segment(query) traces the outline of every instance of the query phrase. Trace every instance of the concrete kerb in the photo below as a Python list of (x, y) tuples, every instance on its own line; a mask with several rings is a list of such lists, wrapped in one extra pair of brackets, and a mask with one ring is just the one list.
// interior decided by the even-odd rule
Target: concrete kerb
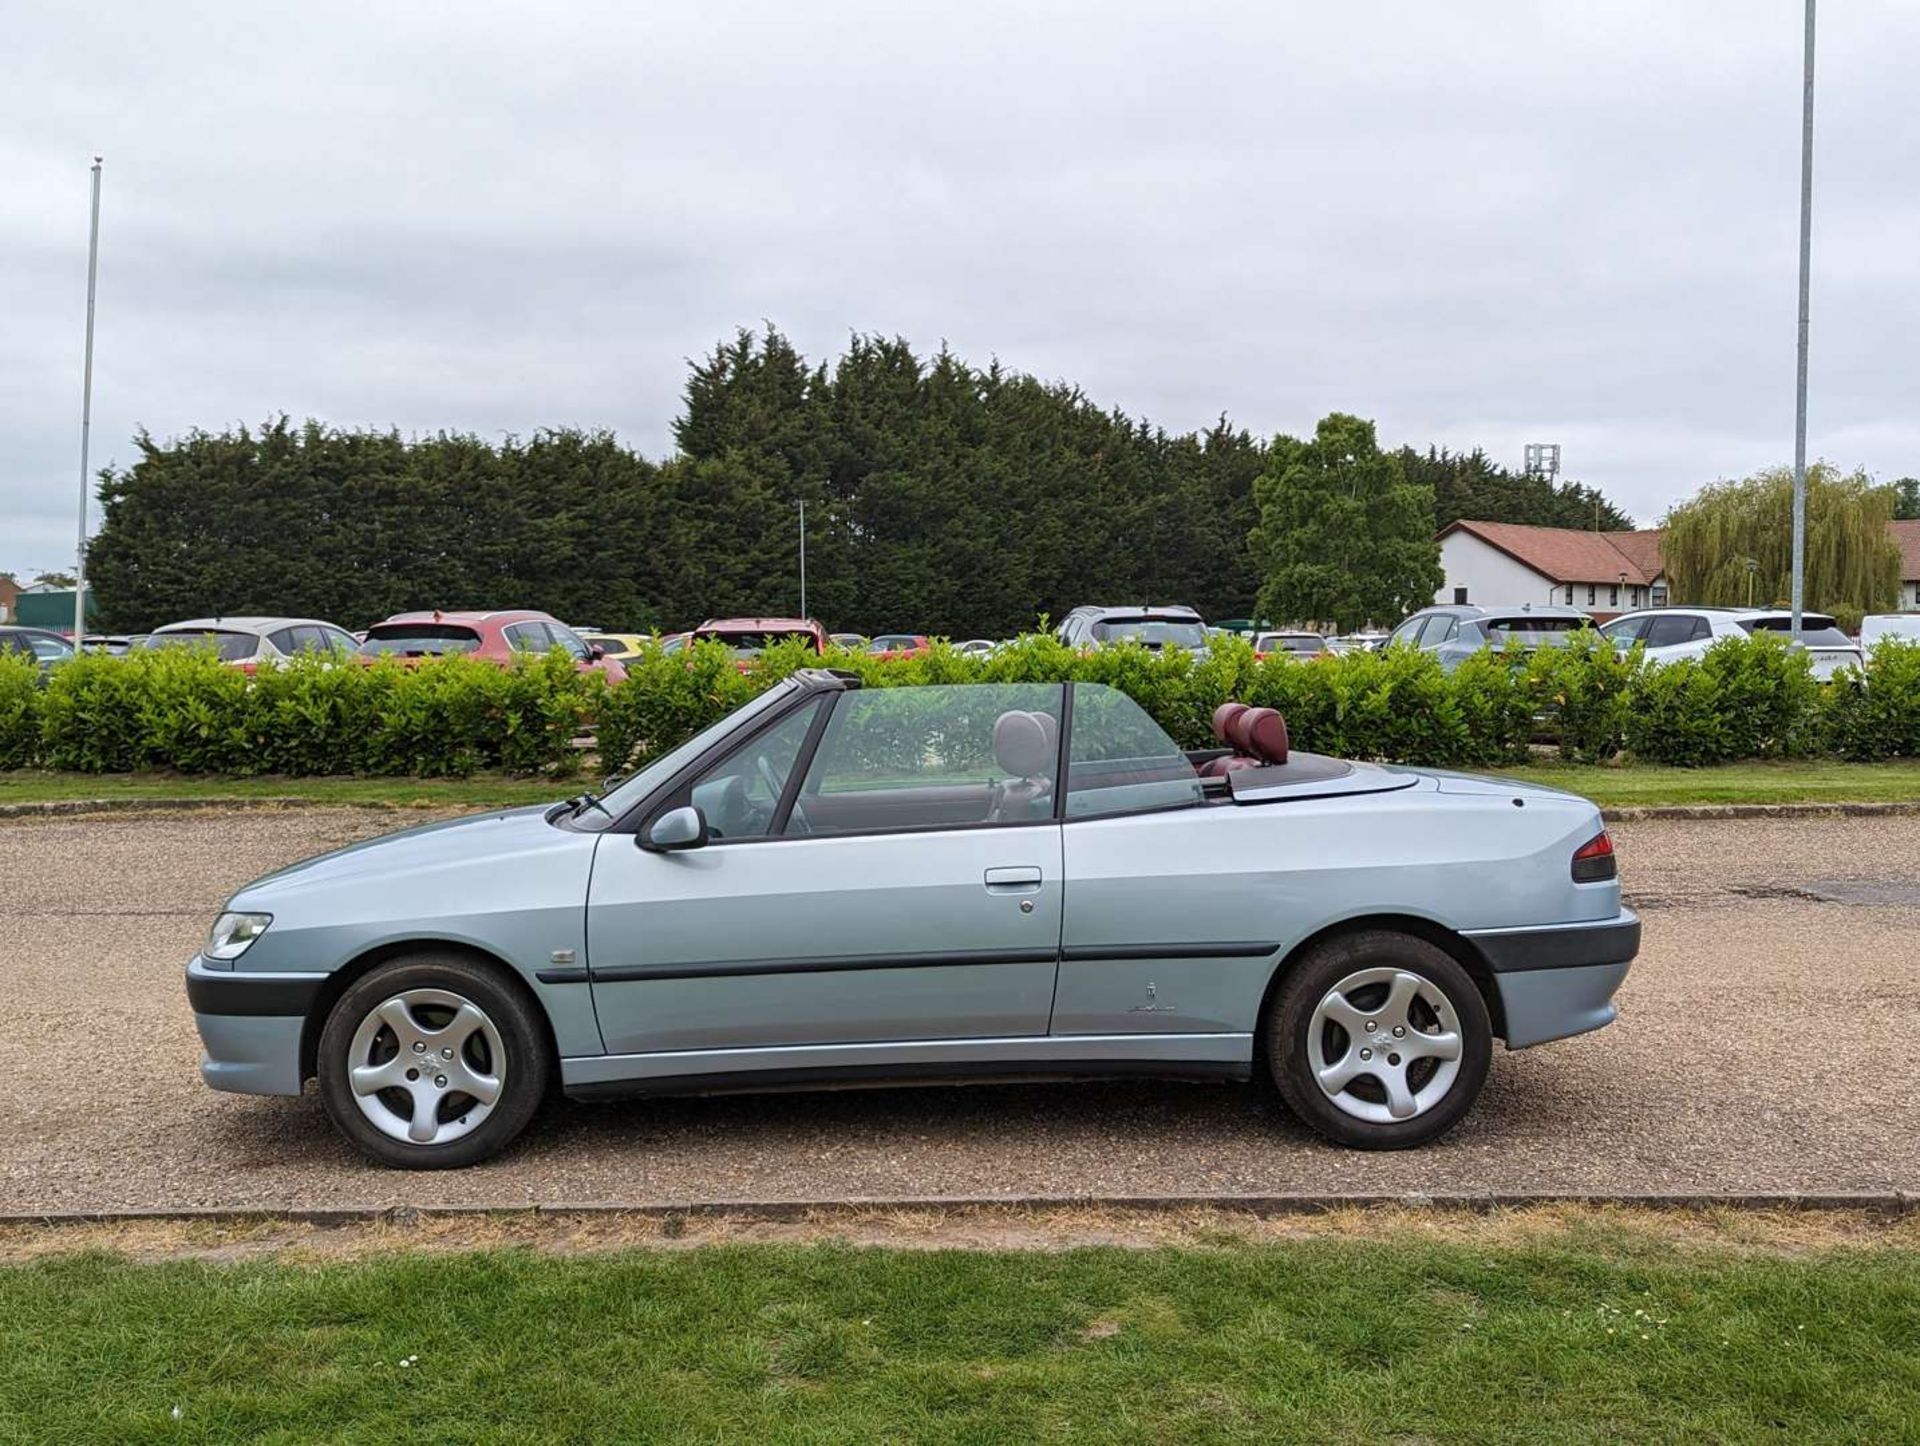
[(1478, 1214), (1560, 1205), (1696, 1212), (1837, 1212), (1898, 1217), (1920, 1212), (1920, 1194), (1905, 1191), (1818, 1193), (1659, 1192), (1621, 1193), (1543, 1191), (1254, 1195), (866, 1197), (821, 1200), (601, 1201), (482, 1206), (267, 1208), (208, 1207), (0, 1213), (0, 1227), (122, 1224), (127, 1223), (243, 1224), (283, 1223), (330, 1227), (467, 1218), (692, 1218), (779, 1222), (891, 1212), (1029, 1212), (1093, 1210), (1156, 1214), (1209, 1210), (1265, 1218), (1314, 1215), (1353, 1209), (1415, 1209)]

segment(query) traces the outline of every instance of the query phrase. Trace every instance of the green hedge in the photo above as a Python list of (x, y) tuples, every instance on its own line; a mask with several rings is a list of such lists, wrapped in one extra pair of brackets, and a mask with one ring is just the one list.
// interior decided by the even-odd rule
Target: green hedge
[[(1205, 656), (1122, 647), (1082, 655), (1041, 634), (980, 659), (938, 646), (922, 657), (887, 662), (839, 652), (824, 661), (859, 673), (871, 687), (954, 682), (1104, 682), (1131, 694), (1186, 747), (1210, 744), (1210, 713), (1227, 698), (1276, 707), (1287, 716), (1296, 747), (1354, 757), (1472, 769), (1520, 761), (1545, 736), (1571, 761), (1599, 761), (1623, 750), (1644, 761), (1697, 766), (1740, 759), (1823, 755), (1858, 760), (1920, 756), (1920, 644), (1882, 642), (1866, 672), (1823, 687), (1779, 636), (1723, 641), (1702, 660), (1648, 668), (1638, 653), (1622, 658), (1596, 636), (1526, 655), (1481, 654), (1447, 675), (1430, 656), (1402, 648), (1312, 661), (1256, 660), (1244, 640), (1223, 639)], [(57, 667), (42, 684), (30, 660), (0, 653), (0, 768), (248, 774), (462, 775), (484, 769), (563, 776), (582, 766), (581, 735), (593, 732), (603, 772), (628, 771), (708, 726), (792, 670), (821, 661), (792, 644), (770, 651), (742, 673), (721, 645), (670, 654), (651, 645), (628, 665), (628, 681), (611, 689), (561, 656), (523, 659), (506, 669), (455, 655), (410, 668), (394, 658), (363, 668), (311, 657), (249, 677), (205, 653), (171, 649), (117, 658), (87, 655)]]

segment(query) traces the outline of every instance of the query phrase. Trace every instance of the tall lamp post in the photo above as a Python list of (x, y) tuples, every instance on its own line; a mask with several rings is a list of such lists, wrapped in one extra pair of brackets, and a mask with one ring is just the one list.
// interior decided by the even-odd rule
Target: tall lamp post
[(1803, 67), (1803, 124), (1801, 164), (1796, 412), (1791, 575), (1791, 636), (1797, 640), (1801, 637), (1804, 582), (1806, 507), (1806, 449), (1813, 140), (1816, 0), (1806, 0)]
[(808, 617), (806, 598), (806, 537), (805, 502), (802, 498), (798, 503), (799, 513), (799, 575), (800, 615), (803, 619)]
[(85, 629), (86, 567), (91, 401), (102, 157), (95, 155), (91, 169), (91, 210), (83, 373), (83, 403), (79, 492), (73, 640), (76, 651), (81, 650)]

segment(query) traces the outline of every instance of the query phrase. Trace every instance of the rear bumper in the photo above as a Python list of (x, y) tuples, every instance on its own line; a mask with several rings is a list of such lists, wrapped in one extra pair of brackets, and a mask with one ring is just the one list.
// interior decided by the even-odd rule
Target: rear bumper
[(217, 1090), (254, 1094), (299, 1095), (302, 1089), (301, 1044), (306, 1017), (328, 976), (302, 973), (265, 974), (213, 968), (197, 955), (187, 966), (187, 992), (204, 1049), (200, 1069), (203, 1082)]
[(1619, 1011), (1613, 999), (1639, 949), (1641, 923), (1633, 911), (1624, 909), (1615, 918), (1587, 923), (1540, 928), (1494, 930), (1468, 934), (1491, 966), (1505, 1021), (1505, 1038), (1508, 1049), (1517, 1049), (1601, 1028), (1615, 1020)]

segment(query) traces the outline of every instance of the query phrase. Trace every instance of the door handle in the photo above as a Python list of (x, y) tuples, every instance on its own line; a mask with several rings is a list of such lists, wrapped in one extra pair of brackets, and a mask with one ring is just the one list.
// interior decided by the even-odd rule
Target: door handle
[(989, 893), (1002, 894), (1025, 894), (1038, 892), (1042, 884), (1042, 870), (1036, 866), (1016, 866), (986, 869), (984, 876), (984, 886)]

